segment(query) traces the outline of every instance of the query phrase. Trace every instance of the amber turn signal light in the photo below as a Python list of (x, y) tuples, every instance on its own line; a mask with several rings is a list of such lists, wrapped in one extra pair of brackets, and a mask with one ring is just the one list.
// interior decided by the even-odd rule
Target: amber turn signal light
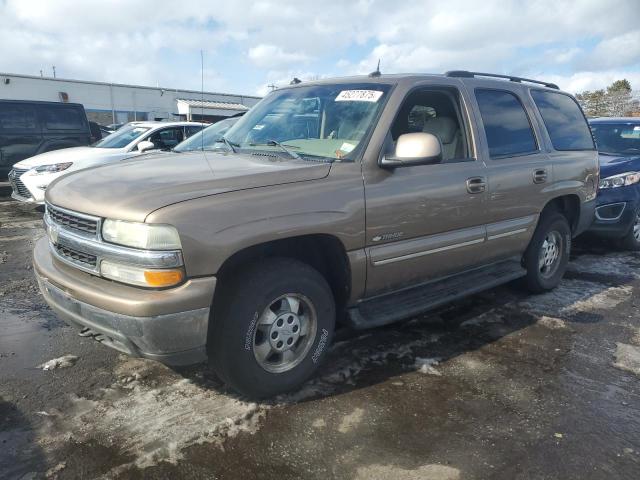
[(163, 287), (172, 286), (182, 282), (184, 278), (183, 272), (179, 268), (174, 270), (144, 270), (144, 276), (147, 284), (152, 287)]

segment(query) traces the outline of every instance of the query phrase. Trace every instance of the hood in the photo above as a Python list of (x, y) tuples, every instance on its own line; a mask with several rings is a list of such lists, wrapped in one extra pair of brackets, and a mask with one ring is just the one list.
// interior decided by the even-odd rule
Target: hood
[(95, 160), (99, 158), (107, 159), (112, 156), (115, 157), (122, 156), (122, 149), (98, 148), (85, 146), (83, 147), (75, 147), (56, 150), (40, 154), (21, 161), (14, 165), (19, 168), (32, 168), (37, 166), (68, 162), (79, 162), (83, 160)]
[(325, 178), (328, 174), (332, 164), (247, 154), (232, 154), (195, 151), (196, 152), (152, 155), (71, 173), (52, 182), (46, 192), (46, 200), (54, 205), (97, 216), (142, 222), (152, 211), (171, 204), (200, 197), (234, 191)]
[(632, 155), (621, 156), (611, 155), (599, 154), (600, 170), (600, 177), (604, 178), (623, 173), (634, 171), (640, 171), (640, 156)]

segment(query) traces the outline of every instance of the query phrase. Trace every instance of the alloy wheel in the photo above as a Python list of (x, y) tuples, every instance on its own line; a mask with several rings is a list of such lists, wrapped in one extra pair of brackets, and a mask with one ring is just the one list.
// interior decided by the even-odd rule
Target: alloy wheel
[(261, 367), (270, 373), (282, 373), (290, 370), (297, 366), (307, 355), (316, 336), (317, 324), (317, 315), (312, 303), (307, 297), (299, 294), (286, 294), (274, 300), (263, 312), (258, 320), (253, 342), (253, 352), (256, 360)]
[(546, 236), (541, 247), (539, 257), (538, 264), (541, 275), (546, 278), (552, 277), (556, 272), (559, 266), (562, 253), (562, 239), (560, 233), (556, 231), (551, 231)]

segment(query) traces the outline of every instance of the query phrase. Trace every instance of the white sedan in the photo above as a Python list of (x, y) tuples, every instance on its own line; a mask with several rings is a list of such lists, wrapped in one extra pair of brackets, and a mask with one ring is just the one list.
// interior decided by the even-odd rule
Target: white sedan
[(133, 122), (124, 126), (91, 146), (70, 148), (48, 152), (23, 160), (15, 164), (9, 174), (9, 180), (13, 189), (12, 198), (23, 202), (43, 204), (45, 191), (50, 182), (61, 176), (74, 171), (133, 157), (152, 150), (170, 150), (185, 139), (202, 130), (205, 125), (197, 122)]

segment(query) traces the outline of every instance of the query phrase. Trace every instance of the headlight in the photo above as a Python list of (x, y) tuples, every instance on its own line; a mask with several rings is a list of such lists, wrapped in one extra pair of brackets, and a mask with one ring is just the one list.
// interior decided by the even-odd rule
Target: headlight
[(614, 188), (632, 185), (640, 182), (640, 172), (628, 172), (626, 173), (620, 174), (601, 179), (599, 184), (599, 188), (602, 189)]
[(181, 244), (178, 232), (173, 226), (169, 225), (149, 224), (107, 219), (103, 222), (102, 231), (102, 235), (103, 239), (109, 242), (125, 246), (149, 250), (172, 250), (181, 249)]
[(61, 163), (48, 165), (44, 165), (36, 167), (32, 169), (36, 174), (55, 173), (63, 171), (69, 168), (74, 162), (64, 162), (66, 163)]
[(100, 264), (100, 272), (103, 277), (129, 284), (140, 286), (157, 288), (174, 286), (180, 283), (184, 280), (184, 274), (182, 268), (158, 270), (121, 264), (104, 260)]

